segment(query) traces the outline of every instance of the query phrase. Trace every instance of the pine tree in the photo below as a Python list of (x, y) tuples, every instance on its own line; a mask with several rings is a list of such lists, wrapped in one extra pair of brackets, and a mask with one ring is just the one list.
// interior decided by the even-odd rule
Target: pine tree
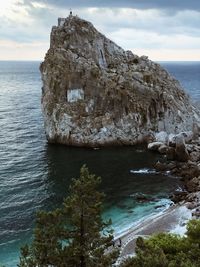
[(200, 220), (191, 220), (187, 226), (187, 231), (186, 236), (180, 236), (175, 234), (169, 233), (159, 233), (152, 236), (148, 239), (144, 239), (141, 237), (138, 238), (136, 242), (136, 249), (135, 247), (136, 256), (128, 259), (123, 262), (120, 267), (200, 267)]
[(49, 266), (64, 267), (106, 267), (111, 266), (118, 256), (118, 251), (110, 248), (113, 240), (112, 230), (110, 228), (111, 221), (104, 222), (101, 215), (102, 211), (102, 203), (104, 196), (104, 194), (97, 191), (97, 188), (101, 181), (101, 178), (89, 173), (88, 169), (84, 165), (80, 171), (80, 179), (72, 179), (72, 184), (70, 187), (70, 195), (64, 201), (62, 208), (49, 212), (39, 212), (37, 216), (33, 243), (29, 246), (26, 245), (21, 251), (21, 254), (19, 267)]

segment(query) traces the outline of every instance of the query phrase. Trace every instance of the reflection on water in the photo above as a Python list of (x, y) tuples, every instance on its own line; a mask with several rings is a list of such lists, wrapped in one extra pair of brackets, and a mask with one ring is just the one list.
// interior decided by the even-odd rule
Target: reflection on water
[[(105, 192), (106, 198), (104, 205), (104, 215), (105, 219), (112, 218), (114, 228), (117, 232), (121, 231), (137, 220), (154, 212), (158, 212), (171, 203), (168, 199), (170, 193), (174, 191), (179, 186), (179, 182), (177, 178), (159, 174), (151, 170), (153, 163), (160, 157), (156, 154), (137, 147), (124, 147), (104, 148), (99, 150), (75, 148), (70, 148), (62, 146), (49, 145), (47, 149), (48, 175), (49, 193), (52, 197), (51, 202), (52, 206), (60, 204), (64, 196), (66, 196), (68, 186), (72, 177), (78, 177), (80, 168), (84, 163), (89, 167), (90, 171), (102, 177), (101, 190)], [(142, 202), (135, 197), (138, 193), (146, 196), (148, 201)], [(150, 171), (148, 172), (141, 171), (144, 166)], [(158, 205), (161, 209), (157, 210)], [(134, 169), (136, 170), (134, 174)]]
[(172, 191), (177, 185), (177, 180), (164, 175), (158, 175), (150, 172), (148, 175), (145, 173), (131, 173), (130, 170), (139, 169), (145, 166), (148, 168), (152, 168), (153, 163), (160, 157), (155, 153), (143, 150), (143, 152), (138, 153), (137, 148), (129, 147), (123, 147), (105, 148), (98, 150), (78, 148), (71, 148), (60, 146), (51, 145), (47, 147), (48, 177), (48, 181), (51, 185), (51, 193), (52, 191), (62, 200), (63, 196), (66, 195), (67, 189), (68, 186), (72, 177), (78, 177), (80, 168), (84, 163), (88, 166), (90, 171), (103, 178), (101, 188), (106, 194), (106, 201), (108, 205), (115, 204), (122, 199), (136, 192), (142, 192), (146, 194), (158, 194), (162, 188), (166, 194)]

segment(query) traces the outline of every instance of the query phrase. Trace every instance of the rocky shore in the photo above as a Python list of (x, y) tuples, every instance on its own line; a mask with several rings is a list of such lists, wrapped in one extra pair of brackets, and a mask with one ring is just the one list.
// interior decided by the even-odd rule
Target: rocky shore
[(121, 262), (127, 258), (135, 255), (135, 249), (136, 241), (139, 236), (146, 238), (150, 237), (153, 234), (163, 232), (170, 232), (183, 235), (186, 231), (186, 225), (188, 221), (192, 218), (192, 210), (188, 209), (185, 203), (180, 203), (172, 206), (162, 213), (152, 216), (142, 221), (115, 239), (115, 245), (118, 246), (119, 242), (119, 237), (121, 240), (120, 255), (118, 260), (116, 266), (119, 266)]
[(179, 177), (183, 182), (184, 186), (184, 190), (174, 192), (171, 198), (175, 203), (163, 212), (152, 216), (132, 227), (123, 234), (116, 238), (116, 245), (120, 237), (121, 243), (120, 252), (120, 256), (116, 265), (117, 266), (127, 258), (135, 255), (135, 249), (136, 241), (139, 236), (146, 238), (150, 237), (150, 235), (161, 232), (170, 232), (183, 235), (186, 231), (187, 222), (191, 219), (200, 219), (200, 142), (198, 132), (194, 135), (195, 131), (191, 132), (183, 132), (177, 135), (173, 134), (169, 135), (165, 132), (156, 133), (154, 141), (148, 144), (148, 149), (162, 155), (161, 160), (157, 161), (154, 166), (157, 171), (166, 173), (167, 172)]
[(159, 171), (164, 172), (168, 171), (172, 174), (180, 177), (184, 184), (185, 190), (181, 191), (174, 192), (171, 198), (174, 202), (178, 202), (185, 201), (188, 208), (193, 210), (193, 216), (199, 219), (200, 215), (200, 145), (199, 134), (198, 130), (191, 132), (183, 132), (177, 135), (169, 135), (165, 132), (158, 133), (155, 137), (155, 141), (148, 144), (148, 149), (155, 151), (163, 155), (162, 160), (156, 162), (154, 167)]

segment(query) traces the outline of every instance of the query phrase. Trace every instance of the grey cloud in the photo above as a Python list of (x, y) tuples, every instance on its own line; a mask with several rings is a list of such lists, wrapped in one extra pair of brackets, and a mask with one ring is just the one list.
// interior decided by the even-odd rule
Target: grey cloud
[[(119, 0), (76, 0), (78, 1), (70, 0), (37, 0), (37, 2), (49, 4), (57, 6), (61, 6), (69, 9), (70, 8), (92, 7), (123, 7), (141, 9), (167, 9), (172, 13), (176, 10), (200, 10), (200, 1), (198, 0), (123, 0), (125, 1)], [(32, 1), (30, 0), (25, 0), (24, 2), (28, 4)]]
[[(189, 36), (193, 36), (200, 37), (200, 12), (192, 11), (177, 12), (173, 17), (169, 16), (165, 13), (152, 11), (148, 12), (145, 11), (138, 13), (130, 10), (125, 13), (119, 11), (117, 12), (113, 9), (105, 9), (103, 17), (101, 11), (97, 11), (93, 13), (87, 14), (87, 9), (84, 13), (80, 10), (82, 16), (93, 22), (95, 26), (100, 26), (104, 31), (104, 29), (108, 32), (113, 32), (117, 31), (121, 29), (132, 29), (140, 31), (145, 31), (152, 32), (156, 33), (160, 35), (170, 35), (181, 34)], [(104, 19), (109, 16), (109, 21)]]
[[(95, 26), (103, 25), (107, 32), (111, 32), (116, 31), (121, 28), (133, 28), (139, 30), (151, 31), (162, 35), (165, 34), (182, 34), (194, 36), (200, 36), (200, 1), (198, 0), (157, 0), (126, 0), (122, 1), (116, 0), (86, 0), (88, 1), (80, 0), (75, 1), (73, 0), (36, 0), (35, 2), (46, 4), (46, 8), (39, 9), (34, 7), (32, 3), (35, 0), (30, 0), (24, 0), (24, 4), (28, 7), (29, 14), (38, 21), (38, 26), (50, 28), (52, 25), (56, 24), (57, 18), (60, 14), (60, 10), (66, 11), (66, 17), (70, 8), (76, 7), (74, 11), (76, 13), (84, 18), (93, 22)], [(151, 17), (141, 17), (139, 18), (134, 16), (134, 11), (132, 8), (133, 17), (128, 19), (123, 15), (118, 7), (135, 7), (144, 10), (143, 8), (155, 8), (155, 15), (153, 12)], [(111, 17), (106, 15), (101, 9), (94, 12), (96, 14), (87, 13), (87, 7), (93, 7), (91, 6), (103, 7), (112, 11)], [(169, 10), (173, 8), (173, 13)], [(48, 5), (52, 5), (50, 9)], [(109, 9), (109, 5), (113, 7)], [(52, 6), (56, 8), (52, 8)]]
[[(66, 13), (66, 17), (70, 7), (76, 7), (75, 12), (81, 17), (92, 22), (95, 27), (110, 37), (117, 41), (124, 39), (125, 40), (123, 46), (127, 48), (137, 47), (146, 48), (151, 47), (153, 48), (160, 47), (162, 42), (165, 42), (164, 45), (169, 45), (165, 41), (166, 36), (171, 36), (171, 40), (177, 35), (190, 36), (199, 38), (200, 34), (200, 12), (197, 10), (191, 10), (192, 4), (193, 2), (198, 3), (197, 1), (188, 1), (191, 5), (190, 10), (183, 10), (186, 5), (186, 1), (162, 1), (143, 0), (133, 1), (107, 1), (102, 0), (74, 1), (67, 0), (63, 1), (59, 0), (25, 0), (23, 5), (26, 9), (33, 21), (31, 28), (29, 28), (25, 25), (9, 25), (9, 21), (5, 21), (2, 25), (8, 25), (5, 27), (0, 27), (0, 32), (1, 38), (12, 40), (19, 42), (33, 42), (48, 41), (51, 28), (51, 26), (57, 24), (57, 17)], [(119, 7), (136, 7), (136, 2), (140, 9), (139, 15), (132, 9), (124, 13)], [(170, 2), (181, 3), (175, 12), (169, 12)], [(101, 7), (106, 6), (107, 8), (98, 9), (88, 13), (87, 7), (92, 5), (92, 3), (96, 3), (95, 7)], [(122, 36), (119, 33), (128, 30), (134, 29), (136, 35), (133, 34), (129, 41), (129, 34)], [(46, 3), (46, 8), (37, 8), (30, 2)], [(167, 7), (169, 9), (143, 10), (149, 5), (155, 8)], [(149, 33), (153, 36), (151, 41), (150, 40), (140, 35), (145, 34)], [(156, 36), (165, 36), (159, 42), (159, 38), (153, 39)], [(199, 42), (195, 41), (194, 45), (199, 45)], [(112, 9), (108, 7), (112, 5)], [(52, 6), (47, 5), (52, 3)], [(192, 43), (189, 45), (192, 47)]]

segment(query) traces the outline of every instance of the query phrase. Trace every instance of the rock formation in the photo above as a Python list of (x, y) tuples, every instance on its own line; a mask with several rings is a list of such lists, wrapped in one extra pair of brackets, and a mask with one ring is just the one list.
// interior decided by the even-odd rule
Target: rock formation
[(145, 56), (139, 57), (130, 51), (125, 51), (94, 28), (92, 24), (75, 16), (71, 15), (65, 19), (60, 19), (59, 26), (53, 26), (51, 34), (50, 47), (40, 68), (43, 82), (42, 104), (46, 134), (48, 142), (79, 146), (101, 146), (109, 144), (123, 144), (132, 145), (150, 138), (154, 139), (154, 133), (164, 131), (169, 134), (192, 130), (195, 124), (198, 129), (200, 120), (198, 113), (181, 87), (178, 81), (172, 77), (158, 64), (151, 61)]

